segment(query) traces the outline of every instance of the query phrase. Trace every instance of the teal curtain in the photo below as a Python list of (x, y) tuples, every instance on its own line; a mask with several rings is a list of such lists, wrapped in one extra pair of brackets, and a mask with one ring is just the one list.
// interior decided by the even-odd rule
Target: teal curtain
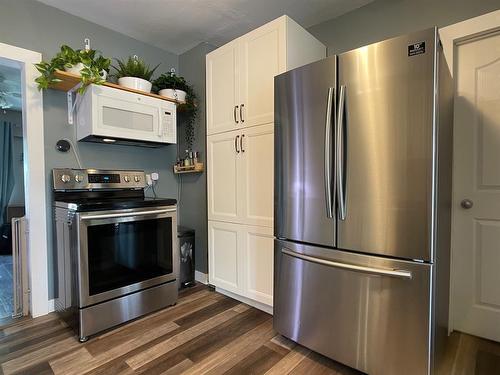
[(12, 123), (4, 122), (0, 126), (0, 201), (0, 225), (3, 225), (6, 219), (6, 210), (15, 184), (14, 177), (13, 154), (13, 142)]

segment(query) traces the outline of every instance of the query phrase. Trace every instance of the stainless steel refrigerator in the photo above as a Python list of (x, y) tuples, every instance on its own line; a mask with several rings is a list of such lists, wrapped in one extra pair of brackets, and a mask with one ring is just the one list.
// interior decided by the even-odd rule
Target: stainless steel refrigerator
[(449, 283), (453, 86), (436, 29), (429, 29), (356, 49), (282, 74), (275, 78), (275, 238), (274, 327), (282, 335), (335, 360), (372, 375), (436, 374), (447, 334)]

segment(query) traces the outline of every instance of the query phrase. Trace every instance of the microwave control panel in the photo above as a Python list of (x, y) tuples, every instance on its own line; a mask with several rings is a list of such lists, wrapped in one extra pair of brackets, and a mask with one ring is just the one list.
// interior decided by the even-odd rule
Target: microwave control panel
[(162, 128), (162, 138), (169, 143), (176, 143), (176, 109), (174, 104), (172, 108), (168, 108), (162, 107), (162, 116), (161, 120)]

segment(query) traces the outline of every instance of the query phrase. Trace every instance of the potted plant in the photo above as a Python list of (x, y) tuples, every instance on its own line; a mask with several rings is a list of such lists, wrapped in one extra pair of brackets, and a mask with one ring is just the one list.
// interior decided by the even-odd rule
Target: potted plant
[(174, 69), (169, 73), (163, 74), (158, 77), (153, 83), (155, 90), (160, 95), (168, 98), (173, 99), (181, 103), (185, 103), (188, 91), (192, 91), (190, 87), (187, 83), (184, 77), (176, 75)]
[(185, 129), (185, 139), (188, 149), (191, 149), (195, 136), (194, 127), (198, 113), (197, 97), (194, 88), (186, 81), (184, 77), (176, 75), (174, 69), (171, 72), (160, 75), (153, 83), (154, 91), (159, 93), (162, 96), (168, 97), (181, 103), (178, 107), (179, 123), (183, 124)]
[(56, 70), (63, 70), (81, 77), (81, 85), (77, 92), (83, 93), (88, 85), (93, 84), (102, 84), (106, 81), (106, 77), (111, 63), (110, 59), (98, 54), (96, 50), (88, 49), (81, 50), (79, 49), (75, 50), (66, 45), (62, 45), (59, 53), (48, 62), (44, 61), (34, 65), (42, 75), (35, 79), (39, 89), (46, 89), (60, 81), (55, 75)]
[(151, 80), (153, 74), (160, 64), (152, 69), (141, 59), (136, 56), (132, 56), (125, 61), (115, 59), (119, 67), (112, 66), (116, 71), (116, 73), (112, 75), (117, 79), (120, 86), (128, 87), (129, 88), (147, 92), (151, 92), (152, 85)]

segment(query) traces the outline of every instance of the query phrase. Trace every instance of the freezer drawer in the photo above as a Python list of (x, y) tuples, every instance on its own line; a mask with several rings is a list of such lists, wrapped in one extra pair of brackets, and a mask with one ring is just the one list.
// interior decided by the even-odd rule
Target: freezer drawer
[(429, 374), (430, 352), (430, 306), (432, 265), (356, 254), (276, 240), (275, 245), (275, 281), (274, 328), (281, 334), (311, 349), (347, 365), (372, 375)]

